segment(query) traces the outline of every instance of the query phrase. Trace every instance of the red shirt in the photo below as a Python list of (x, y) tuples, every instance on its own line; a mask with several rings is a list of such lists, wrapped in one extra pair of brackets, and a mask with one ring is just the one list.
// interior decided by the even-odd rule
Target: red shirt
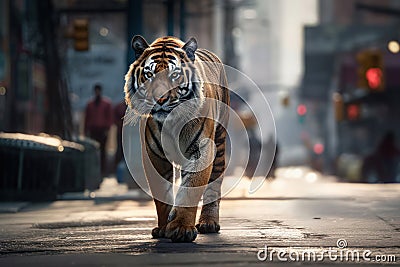
[(102, 97), (98, 103), (93, 98), (87, 105), (85, 115), (85, 132), (98, 129), (108, 130), (113, 122), (113, 113), (111, 101), (106, 98)]

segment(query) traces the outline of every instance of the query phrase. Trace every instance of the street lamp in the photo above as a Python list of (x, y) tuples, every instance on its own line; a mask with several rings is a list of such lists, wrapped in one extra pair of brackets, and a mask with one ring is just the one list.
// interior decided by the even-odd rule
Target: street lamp
[(400, 52), (400, 45), (398, 41), (394, 40), (393, 40), (389, 42), (388, 43), (388, 49), (391, 53), (395, 54)]

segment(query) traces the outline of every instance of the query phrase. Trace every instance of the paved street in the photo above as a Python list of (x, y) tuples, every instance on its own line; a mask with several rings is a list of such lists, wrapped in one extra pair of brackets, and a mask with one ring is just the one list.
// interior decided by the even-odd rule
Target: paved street
[[(271, 265), (270, 261), (271, 257), (274, 264), (282, 264), (284, 260), (297, 262), (292, 264), (303, 265), (316, 264), (335, 265), (339, 263), (357, 264), (356, 260), (331, 258), (326, 251), (335, 250), (337, 255), (344, 252), (357, 250), (360, 254), (360, 262), (376, 265), (400, 263), (400, 184), (357, 184), (337, 183), (334, 177), (323, 177), (304, 168), (281, 168), (275, 180), (266, 182), (255, 194), (248, 194), (249, 181), (244, 179), (222, 202), (221, 219), (221, 230), (219, 234), (199, 235), (194, 243), (186, 244), (171, 243), (168, 239), (151, 239), (151, 230), (156, 224), (155, 209), (152, 203), (137, 192), (126, 192), (122, 194), (112, 190), (112, 179), (109, 179), (93, 199), (71, 200), (62, 200), (49, 203), (1, 203), (0, 226), (0, 266), (55, 266), (97, 265), (108, 266), (161, 265), (207, 265), (232, 266)], [(300, 258), (305, 254), (316, 254), (316, 261)], [(343, 239), (341, 244), (337, 244), (338, 239)]]

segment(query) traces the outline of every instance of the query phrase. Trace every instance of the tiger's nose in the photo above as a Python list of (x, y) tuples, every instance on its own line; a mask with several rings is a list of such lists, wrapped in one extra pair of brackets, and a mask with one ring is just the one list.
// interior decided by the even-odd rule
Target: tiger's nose
[(164, 103), (168, 101), (169, 97), (170, 96), (164, 96), (166, 95), (159, 97), (154, 97), (154, 99), (159, 105), (163, 105)]

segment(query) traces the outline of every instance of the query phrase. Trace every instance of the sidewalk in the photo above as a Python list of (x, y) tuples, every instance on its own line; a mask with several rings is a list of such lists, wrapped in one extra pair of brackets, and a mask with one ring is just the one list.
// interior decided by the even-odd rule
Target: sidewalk
[[(267, 246), (269, 253), (273, 250), (290, 252), (300, 254), (305, 252), (320, 255), (324, 250), (335, 249), (341, 251), (356, 250), (360, 252), (371, 250), (371, 257), (368, 266), (383, 266), (377, 260), (377, 256), (395, 256), (398, 265), (400, 261), (400, 184), (355, 184), (337, 183), (333, 177), (324, 177), (301, 168), (281, 169), (278, 178), (265, 184), (254, 194), (248, 194), (249, 180), (244, 180), (228, 195), (222, 200), (221, 215), (221, 230), (219, 234), (207, 235), (199, 235), (193, 244), (175, 244), (166, 239), (151, 239), (151, 229), (156, 225), (155, 210), (151, 200), (118, 199), (118, 193), (111, 197), (96, 197), (84, 200), (62, 200), (49, 203), (32, 203), (20, 208), (17, 213), (0, 213), (0, 266), (53, 266), (100, 265), (107, 266), (188, 265), (201, 266), (205, 265), (232, 266), (270, 265), (269, 258), (265, 261), (257, 260), (257, 253)], [(292, 265), (324, 264), (328, 266), (340, 263), (355, 264), (355, 261), (331, 260), (327, 254), (323, 254), (323, 261), (315, 262), (300, 259)], [(344, 239), (348, 248), (337, 248), (337, 239)], [(275, 251), (273, 255), (273, 264), (282, 264)]]

